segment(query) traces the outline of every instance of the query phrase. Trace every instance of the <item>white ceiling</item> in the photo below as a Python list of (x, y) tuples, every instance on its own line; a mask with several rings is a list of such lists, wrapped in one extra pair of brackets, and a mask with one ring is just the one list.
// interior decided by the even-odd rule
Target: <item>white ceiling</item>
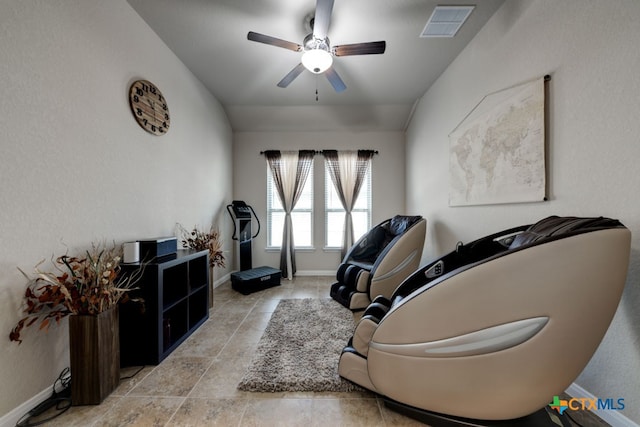
[(159, 36), (222, 104), (235, 131), (342, 130), (401, 130), (405, 128), (415, 102), (426, 91), (505, 0), (474, 0), (461, 3), (476, 6), (470, 17), (454, 38), (419, 38), (420, 34), (436, 5), (460, 5), (460, 0), (335, 0), (328, 34), (332, 45), (386, 40), (386, 52), (381, 55), (334, 57), (334, 68), (348, 87), (344, 92), (336, 94), (324, 75), (314, 75), (306, 70), (285, 89), (275, 86), (300, 60), (301, 53), (247, 40), (247, 32), (252, 31), (301, 44), (308, 31), (305, 27), (305, 18), (315, 10), (315, 0), (127, 0), (131, 5)]

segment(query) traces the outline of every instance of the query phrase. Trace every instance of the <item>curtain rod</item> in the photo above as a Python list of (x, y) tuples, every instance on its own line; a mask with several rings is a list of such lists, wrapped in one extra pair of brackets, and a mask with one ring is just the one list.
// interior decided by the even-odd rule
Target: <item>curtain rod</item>
[[(323, 154), (323, 150), (315, 150), (315, 154)], [(368, 151), (372, 151), (375, 155), (379, 154), (380, 153), (376, 150), (366, 150)], [(264, 155), (265, 151), (260, 151), (260, 154), (263, 155)], [(314, 150), (310, 150), (308, 151), (312, 151)], [(339, 151), (341, 150), (337, 150), (335, 151)]]

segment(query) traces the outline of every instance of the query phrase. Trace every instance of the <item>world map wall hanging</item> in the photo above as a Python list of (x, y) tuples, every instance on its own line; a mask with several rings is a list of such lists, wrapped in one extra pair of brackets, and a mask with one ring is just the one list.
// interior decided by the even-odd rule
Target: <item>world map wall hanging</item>
[(487, 95), (476, 106), (449, 135), (449, 206), (455, 206), (532, 202), (545, 200), (546, 193), (545, 144), (545, 82), (551, 78), (547, 76)]

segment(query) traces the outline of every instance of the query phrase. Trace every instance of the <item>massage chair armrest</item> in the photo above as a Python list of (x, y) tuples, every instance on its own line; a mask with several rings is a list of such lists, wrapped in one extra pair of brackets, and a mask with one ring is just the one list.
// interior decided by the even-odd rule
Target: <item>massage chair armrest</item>
[(422, 254), (426, 232), (426, 220), (423, 217), (412, 225), (402, 234), (394, 238), (384, 249), (372, 267), (369, 293), (370, 299), (378, 295), (382, 295), (386, 298), (390, 298), (393, 292), (402, 281), (418, 268)]

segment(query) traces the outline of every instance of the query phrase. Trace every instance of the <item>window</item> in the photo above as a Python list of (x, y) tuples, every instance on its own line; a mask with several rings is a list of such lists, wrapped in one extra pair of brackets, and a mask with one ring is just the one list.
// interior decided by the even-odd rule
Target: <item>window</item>
[[(332, 181), (329, 173), (325, 165), (325, 247), (330, 248), (340, 248), (342, 244), (345, 211), (341, 203)], [(363, 183), (357, 200), (352, 211), (352, 216), (355, 242), (371, 228), (371, 167), (369, 169)]]
[[(312, 165), (302, 193), (291, 215), (294, 241), (296, 248), (309, 248), (313, 247), (313, 169)], [(272, 175), (270, 168), (267, 167), (267, 246), (270, 248), (280, 248), (282, 245), (282, 237), (284, 225), (285, 212), (279, 198)]]

